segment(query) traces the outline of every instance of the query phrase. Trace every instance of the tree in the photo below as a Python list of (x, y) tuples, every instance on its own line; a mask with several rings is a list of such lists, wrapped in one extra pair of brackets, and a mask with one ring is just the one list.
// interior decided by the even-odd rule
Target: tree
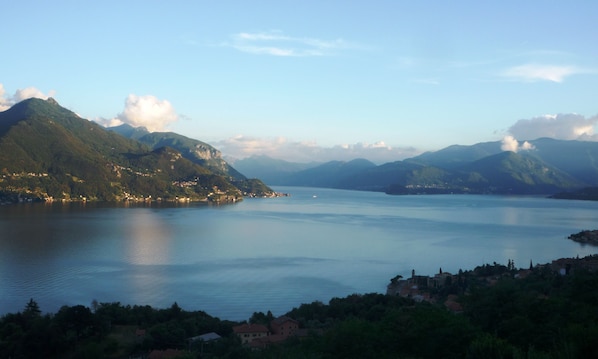
[(262, 324), (267, 326), (274, 318), (274, 317), (271, 311), (268, 311), (266, 315), (262, 312), (254, 312), (249, 320), (249, 323), (254, 324)]
[(158, 324), (149, 329), (149, 333), (151, 338), (149, 343), (144, 343), (155, 348), (160, 349), (177, 348), (175, 349), (185, 348), (186, 344), (185, 340), (186, 336), (185, 331), (179, 322), (170, 321), (170, 322)]
[(63, 306), (56, 315), (55, 319), (57, 323), (63, 330), (68, 337), (70, 332), (74, 332), (75, 341), (92, 334), (94, 319), (93, 315), (90, 309), (82, 305), (77, 305), (71, 307)]
[(170, 319), (179, 319), (180, 316), (182, 312), (182, 308), (179, 306), (177, 302), (174, 302), (171, 306), (168, 312), (168, 315)]
[(35, 301), (31, 298), (28, 303), (27, 303), (23, 312), (23, 315), (28, 319), (40, 317), (41, 313), (39, 306), (36, 301)]

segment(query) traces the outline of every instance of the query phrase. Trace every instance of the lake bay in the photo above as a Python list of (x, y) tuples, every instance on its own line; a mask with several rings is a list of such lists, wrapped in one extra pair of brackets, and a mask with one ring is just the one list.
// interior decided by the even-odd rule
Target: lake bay
[(81, 204), (23, 204), (0, 207), (0, 315), (22, 310), (30, 298), (36, 300), (44, 312), (55, 312), (63, 305), (91, 305), (92, 300), (167, 307), (176, 301), (184, 310), (203, 310), (222, 319), (240, 320), (248, 318), (255, 311), (272, 311), (274, 315), (281, 315), (300, 304), (358, 293), (385, 292), (389, 280), (396, 275), (410, 276), (412, 270), (421, 275), (432, 275), (440, 270), (453, 273), (487, 263), (506, 263), (511, 258), (517, 267), (527, 268), (530, 263), (546, 263), (561, 257), (581, 257), (598, 252), (598, 248), (572, 242), (566, 237), (581, 230), (597, 228), (598, 202), (556, 200), (539, 197), (480, 196), (470, 195), (390, 196), (380, 193), (311, 188), (274, 188), (292, 196), (269, 199), (248, 199), (233, 205), (215, 206), (200, 204), (165, 205)]

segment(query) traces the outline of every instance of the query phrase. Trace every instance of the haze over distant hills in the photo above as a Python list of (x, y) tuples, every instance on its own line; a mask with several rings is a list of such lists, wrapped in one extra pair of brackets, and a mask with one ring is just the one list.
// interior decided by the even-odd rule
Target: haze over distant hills
[(304, 164), (273, 159), (266, 156), (252, 157), (235, 161), (232, 166), (222, 158), (221, 152), (207, 143), (170, 132), (154, 132), (125, 125), (106, 129), (93, 122), (81, 118), (52, 100), (29, 99), (18, 103), (0, 114), (0, 200), (10, 202), (25, 198), (63, 200), (144, 200), (160, 198), (167, 200), (237, 200), (244, 196), (271, 196), (276, 194), (261, 181), (273, 185), (325, 187), (358, 190), (383, 191), (391, 194), (436, 193), (529, 194), (551, 194), (598, 186), (598, 142), (567, 141), (544, 138), (528, 141), (523, 149), (516, 152), (504, 151), (501, 142), (486, 142), (468, 146), (454, 145), (438, 151), (425, 153), (409, 159), (377, 165), (365, 159)]

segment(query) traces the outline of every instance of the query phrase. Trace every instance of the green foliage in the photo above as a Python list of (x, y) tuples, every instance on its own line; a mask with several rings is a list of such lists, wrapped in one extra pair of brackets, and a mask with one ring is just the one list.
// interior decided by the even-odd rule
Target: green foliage
[[(0, 318), (0, 358), (110, 358), (126, 357), (138, 353), (146, 353), (152, 349), (166, 349), (170, 348), (184, 350), (189, 347), (188, 338), (207, 332), (218, 332), (225, 338), (231, 335), (233, 323), (214, 318), (201, 311), (186, 312), (175, 303), (167, 309), (157, 309), (147, 306), (124, 306), (119, 303), (93, 303), (94, 310), (81, 305), (64, 306), (55, 314), (40, 315), (38, 304), (31, 298), (22, 313), (8, 314)], [(211, 349), (213, 353), (226, 353), (238, 344), (224, 340), (233, 346), (215, 346)], [(145, 337), (136, 337), (135, 328), (146, 329)], [(196, 357), (191, 352), (187, 357)], [(122, 328), (133, 328), (126, 331)]]
[(254, 312), (249, 320), (249, 323), (254, 324), (259, 324), (263, 325), (268, 326), (270, 322), (274, 319), (275, 319), (271, 311), (268, 311), (266, 315), (262, 312)]
[[(463, 298), (463, 302), (466, 316), (486, 333), (495, 333), (497, 337), (524, 352), (531, 348), (547, 353), (562, 351), (565, 347), (569, 351), (594, 353), (594, 347), (586, 346), (585, 341), (588, 337), (580, 333), (592, 333), (598, 330), (598, 319), (595, 315), (598, 293), (598, 276), (594, 273), (579, 271), (573, 275), (564, 277), (555, 273), (535, 270), (533, 274), (524, 280), (504, 278), (491, 287), (479, 287)], [(579, 332), (578, 328), (586, 328)]]
[(513, 359), (515, 354), (514, 348), (506, 341), (498, 338), (487, 333), (483, 333), (472, 341), (467, 350), (467, 359)]

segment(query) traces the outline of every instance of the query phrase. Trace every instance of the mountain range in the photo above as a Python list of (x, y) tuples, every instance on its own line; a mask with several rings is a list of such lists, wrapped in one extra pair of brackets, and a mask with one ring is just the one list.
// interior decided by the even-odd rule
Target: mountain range
[(0, 114), (0, 203), (28, 200), (52, 200), (75, 201), (89, 200), (110, 201), (124, 200), (147, 201), (159, 200), (176, 201), (236, 201), (246, 196), (278, 196), (268, 185), (323, 187), (357, 190), (381, 191), (391, 194), (451, 193), (518, 194), (595, 193), (584, 189), (598, 187), (598, 142), (567, 141), (544, 138), (529, 141), (528, 149), (515, 152), (503, 151), (500, 141), (479, 143), (471, 146), (456, 145), (403, 160), (377, 165), (365, 159), (319, 163), (295, 163), (263, 156), (256, 156), (229, 162), (223, 159), (221, 152), (207, 143), (170, 132), (150, 132), (144, 128), (134, 128), (128, 125), (106, 128), (83, 118), (61, 106), (53, 99), (44, 100), (32, 98), (16, 104)]
[[(264, 156), (248, 158), (234, 162), (235, 168), (248, 175), (258, 177), (270, 185), (297, 186), (310, 186), (360, 190), (383, 191), (390, 194), (450, 193), (511, 194), (551, 194), (574, 191), (587, 187), (598, 187), (598, 142), (554, 140), (547, 137), (529, 141), (531, 149), (514, 152), (501, 150), (501, 141), (480, 143), (470, 146), (454, 145), (435, 152), (428, 152), (409, 159), (378, 165), (362, 159), (345, 162), (335, 161), (314, 165), (308, 168), (302, 168), (291, 163), (283, 163), (279, 160), (271, 160), (272, 166), (268, 167), (268, 161)], [(277, 172), (272, 168), (286, 168)], [(269, 167), (268, 171), (260, 170)]]
[(277, 194), (261, 181), (247, 178), (232, 168), (222, 159), (219, 151), (204, 143), (171, 133), (158, 133), (150, 134), (142, 129), (132, 130), (121, 126), (120, 131), (130, 130), (129, 136), (120, 135), (115, 128), (111, 131), (93, 122), (82, 118), (61, 106), (53, 99), (44, 100), (33, 98), (18, 103), (0, 114), (0, 201), (7, 202), (41, 200), (86, 201), (90, 200), (109, 201), (123, 200), (148, 201), (158, 200), (173, 201), (212, 201), (216, 202), (237, 201), (246, 196), (271, 196)]

